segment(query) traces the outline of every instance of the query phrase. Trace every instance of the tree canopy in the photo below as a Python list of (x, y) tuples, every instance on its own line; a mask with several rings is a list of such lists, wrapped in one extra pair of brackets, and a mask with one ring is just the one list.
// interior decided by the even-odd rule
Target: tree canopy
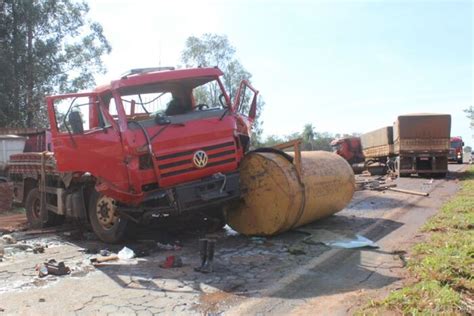
[(333, 134), (326, 132), (317, 132), (315, 127), (311, 124), (305, 124), (301, 132), (296, 132), (285, 136), (269, 135), (263, 142), (262, 140), (261, 146), (266, 147), (271, 147), (277, 144), (296, 139), (302, 139), (301, 149), (308, 151), (313, 150), (317, 150), (332, 151), (330, 144), (332, 140), (337, 138), (350, 137), (360, 136), (360, 133), (344, 134)]
[(43, 127), (47, 125), (46, 112), (44, 104), (44, 96), (50, 94), (73, 92), (95, 86), (94, 74), (104, 72), (101, 56), (110, 52), (111, 48), (103, 33), (101, 25), (86, 18), (89, 8), (84, 1), (60, 0), (0, 0), (0, 126), (13, 127)]
[[(224, 72), (223, 81), (226, 90), (232, 99), (235, 97), (241, 81), (245, 79), (251, 82), (252, 75), (239, 61), (235, 56), (236, 50), (225, 35), (213, 34), (207, 33), (199, 37), (192, 36), (187, 38), (182, 54), (181, 59), (186, 67), (212, 67), (217, 66)], [(199, 98), (198, 103), (213, 104), (218, 104), (219, 90), (218, 86), (211, 86), (199, 91)], [(253, 147), (258, 145), (262, 131), (262, 124), (260, 117), (262, 111), (265, 103), (260, 96), (257, 103), (257, 116), (253, 128), (252, 143)], [(248, 111), (249, 104), (245, 103), (242, 110), (244, 112)]]

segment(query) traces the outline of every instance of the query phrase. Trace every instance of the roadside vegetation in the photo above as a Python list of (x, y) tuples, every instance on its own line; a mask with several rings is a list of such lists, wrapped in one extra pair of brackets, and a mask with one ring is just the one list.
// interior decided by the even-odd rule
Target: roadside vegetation
[(426, 241), (414, 246), (408, 263), (409, 273), (414, 281), (403, 288), (392, 292), (385, 299), (378, 301), (372, 301), (359, 313), (366, 315), (392, 313), (419, 315), (443, 314), (448, 315), (472, 315), (474, 311), (474, 165), (463, 175), (461, 189), (456, 196), (444, 205), (439, 213), (434, 217), (423, 227), (423, 231), (429, 234)]

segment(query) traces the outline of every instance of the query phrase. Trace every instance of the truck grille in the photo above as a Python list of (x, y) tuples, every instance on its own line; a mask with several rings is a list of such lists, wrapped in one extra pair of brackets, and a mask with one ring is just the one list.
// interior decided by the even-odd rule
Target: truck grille
[(158, 165), (162, 177), (168, 177), (190, 172), (198, 169), (195, 168), (192, 161), (194, 153), (199, 150), (205, 151), (208, 156), (208, 162), (206, 166), (200, 170), (215, 166), (222, 165), (234, 162), (236, 158), (235, 142), (232, 141), (218, 144), (204, 147), (198, 147), (194, 149), (165, 155), (157, 157)]

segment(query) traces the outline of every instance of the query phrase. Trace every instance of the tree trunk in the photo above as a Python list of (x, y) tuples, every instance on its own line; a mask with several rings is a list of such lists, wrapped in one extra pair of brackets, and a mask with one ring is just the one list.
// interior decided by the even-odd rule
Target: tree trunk
[(17, 13), (16, 2), (12, 1), (11, 5), (12, 15), (13, 29), (12, 44), (13, 48), (12, 53), (13, 61), (12, 59), (13, 67), (13, 76), (12, 80), (14, 81), (13, 90), (12, 100), (9, 101), (16, 105), (14, 105), (15, 109), (10, 109), (14, 116), (9, 124), (14, 125), (12, 126), (19, 124), (21, 111), (20, 92), (19, 78), (20, 74), (18, 61), (19, 53), (18, 51), (20, 44), (18, 28), (18, 17)]
[[(26, 127), (37, 127), (33, 120), (36, 110), (34, 104), (33, 92), (34, 84), (34, 76), (33, 47), (33, 27), (31, 22), (32, 16), (27, 19), (27, 54), (26, 77), (27, 86), (26, 89), (26, 98), (27, 114)], [(28, 9), (28, 15), (32, 15), (32, 9), (30, 6)]]

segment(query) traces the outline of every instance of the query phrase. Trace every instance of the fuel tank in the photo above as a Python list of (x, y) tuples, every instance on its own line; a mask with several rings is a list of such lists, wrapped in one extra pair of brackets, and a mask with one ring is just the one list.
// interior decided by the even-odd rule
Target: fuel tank
[(274, 152), (252, 152), (245, 156), (241, 163), (240, 171), (241, 177), (241, 188), (244, 195), (243, 200), (227, 212), (227, 224), (238, 232), (247, 235), (256, 235), (265, 236), (278, 234), (291, 229), (331, 215), (343, 209), (351, 201), (355, 188), (355, 179), (351, 166), (341, 157), (333, 153), (322, 151), (312, 151), (310, 152), (301, 152), (301, 162), (299, 166), (291, 161), (290, 157)]

